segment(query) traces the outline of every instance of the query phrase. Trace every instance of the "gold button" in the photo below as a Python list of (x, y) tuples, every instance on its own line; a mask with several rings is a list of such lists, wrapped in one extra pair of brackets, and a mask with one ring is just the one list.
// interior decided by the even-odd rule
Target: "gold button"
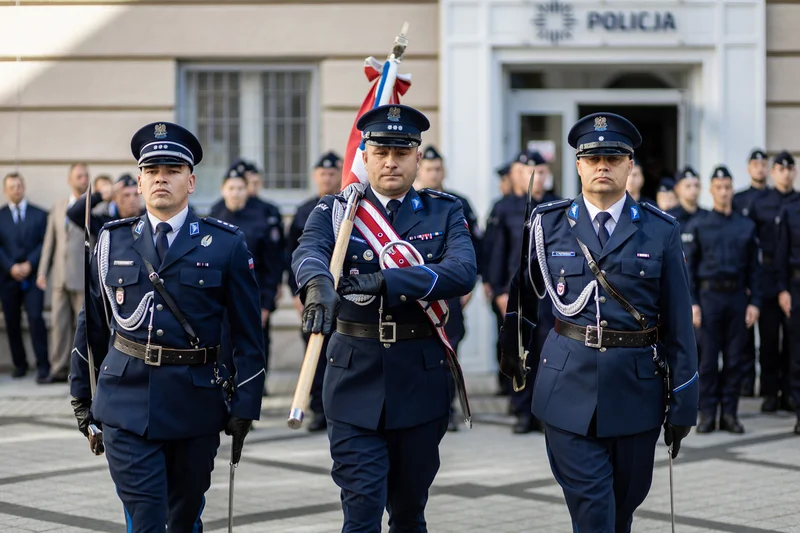
[(330, 363), (334, 363), (334, 359), (332, 356), (330, 359)]
[(118, 281), (118, 283), (122, 284), (123, 283), (123, 279), (121, 278), (119, 278)]
[(606, 347), (602, 347), (598, 350), (601, 352), (606, 352), (607, 348)]
[(406, 302), (407, 298), (405, 295), (401, 295), (400, 298), (400, 299), (402, 302)]
[(428, 253), (427, 256), (428, 259), (430, 259), (434, 256), (433, 255), (432, 253)]
[(388, 349), (389, 348), (391, 347), (391, 344), (387, 343), (385, 343), (384, 342), (383, 347)]
[(601, 303), (605, 303), (606, 301), (606, 297), (604, 296), (600, 296), (599, 301)]
[(158, 329), (156, 332), (157, 336), (163, 336), (164, 332), (162, 329)]
[(392, 320), (392, 316), (390, 315), (386, 315), (385, 320), (390, 321)]
[(159, 311), (163, 310), (163, 305), (161, 304), (157, 304), (156, 309)]
[(204, 285), (204, 280), (200, 279), (202, 280), (199, 280), (199, 285), (202, 285), (200, 286)]
[(645, 276), (645, 271), (643, 270), (641, 270), (639, 274), (641, 276)]
[(603, 320), (600, 322), (600, 326), (602, 327), (606, 327), (608, 325), (607, 321)]

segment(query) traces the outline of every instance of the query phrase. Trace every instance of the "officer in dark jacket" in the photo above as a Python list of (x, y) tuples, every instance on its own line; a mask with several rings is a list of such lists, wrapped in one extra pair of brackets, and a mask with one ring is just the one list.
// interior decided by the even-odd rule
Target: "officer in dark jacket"
[[(289, 260), (297, 248), (307, 221), (313, 210), (324, 196), (334, 194), (341, 189), (341, 175), (342, 159), (335, 153), (331, 151), (320, 157), (313, 169), (312, 178), (317, 190), (317, 195), (300, 205), (297, 209), (288, 233), (287, 243)], [(327, 425), (322, 397), (323, 380), (327, 360), (326, 353), (329, 337), (326, 335), (311, 388), (309, 405), (315, 414), (307, 429), (311, 432), (321, 431), (327, 429)], [(293, 271), (289, 268), (288, 285), (294, 295), (294, 305), (301, 316), (303, 306), (297, 293), (298, 289)], [(300, 332), (307, 346), (311, 334)]]
[[(108, 211), (100, 212), (95, 212), (95, 207), (103, 201), (102, 192), (94, 191), (89, 201), (92, 211), (90, 215), (90, 235), (96, 237), (103, 225), (109, 222), (123, 218), (138, 216), (143, 213), (137, 182), (130, 174), (122, 174), (113, 185), (112, 198)], [(80, 228), (85, 228), (85, 209), (86, 197), (84, 192), (67, 210), (67, 217)]]
[[(482, 274), (481, 247), (482, 235), (478, 224), (478, 220), (468, 200), (464, 197), (449, 191), (444, 191), (443, 182), (445, 178), (445, 170), (443, 158), (433, 145), (429, 145), (422, 150), (422, 157), (414, 186), (415, 190), (428, 189), (436, 191), (445, 192), (460, 200), (469, 229), (477, 261), (478, 275)], [(454, 349), (458, 354), (458, 347), (466, 334), (464, 314), (463, 310), (471, 299), (472, 293), (460, 297), (449, 299), (448, 303), (450, 312), (445, 329)], [(455, 409), (453, 409), (448, 431), (458, 431), (458, 424), (456, 418)]]
[[(760, 345), (759, 358), (761, 369), (760, 382), (763, 401), (761, 408), (762, 412), (775, 412), (780, 408), (794, 413), (794, 408), (789, 389), (789, 337), (787, 333), (785, 316), (778, 304), (777, 274), (774, 267), (774, 255), (777, 249), (777, 237), (780, 220), (780, 213), (784, 205), (793, 200), (799, 194), (793, 190), (794, 174), (781, 164), (777, 163), (772, 165), (771, 174), (775, 188), (765, 190), (756, 195), (753, 201), (749, 215), (756, 225), (761, 253), (761, 271), (760, 284), (762, 295), (761, 313), (759, 321)], [(781, 153), (775, 161), (783, 161), (788, 154)]]
[[(248, 216), (259, 218), (266, 223), (265, 233), (267, 237), (266, 243), (267, 249), (265, 256), (268, 260), (264, 267), (266, 271), (265, 286), (262, 290), (262, 308), (264, 345), (266, 361), (265, 369), (268, 373), (271, 342), (270, 326), (271, 314), (275, 310), (284, 272), (286, 268), (286, 246), (283, 222), (279, 208), (270, 202), (261, 199), (259, 195), (263, 185), (263, 180), (256, 166), (250, 162), (240, 159), (232, 164), (231, 169), (245, 176), (247, 183), (247, 191), (248, 197), (245, 209)], [(211, 207), (211, 212), (215, 212), (223, 208), (224, 200), (220, 200)], [(256, 227), (263, 228), (263, 222), (255, 222)], [(263, 394), (267, 395), (266, 383)]]
[[(134, 135), (130, 146), (140, 168), (139, 182), (147, 209), (146, 215), (109, 222), (100, 233), (91, 266), (90, 287), (78, 325), (71, 364), (72, 403), (80, 430), (89, 437), (91, 424), (101, 424), (110, 473), (124, 507), (128, 531), (139, 533), (174, 532), (202, 531), (201, 517), (222, 429), (232, 436), (236, 463), (252, 420), (259, 418), (265, 369), (260, 321), (258, 289), (244, 234), (232, 225), (211, 218), (199, 219), (187, 206), (195, 185), (194, 167), (203, 157), (202, 147), (194, 135), (176, 124), (164, 122), (147, 125)], [(218, 364), (223, 315), (232, 322), (233, 367), (225, 368)], [(98, 376), (96, 395), (91, 400), (87, 343), (91, 348)], [(231, 392), (229, 377), (236, 387), (226, 406), (226, 389)], [(97, 454), (97, 439), (89, 438)]]
[[(511, 175), (514, 192), (499, 202), (496, 207), (496, 222), (491, 242), (487, 242), (487, 246), (491, 246), (493, 258), (486, 269), (497, 309), (505, 316), (511, 279), (519, 267), (523, 242), (523, 233), (529, 180), (533, 178), (532, 206), (554, 201), (558, 199), (554, 194), (545, 191), (544, 185), (550, 172), (549, 167), (539, 152), (522, 151), (511, 165)], [(515, 392), (510, 395), (511, 409), (517, 419), (512, 429), (513, 433), (524, 434), (538, 429), (539, 424), (530, 411), (531, 389)], [(553, 324), (553, 315), (546, 297), (542, 302), (540, 319), (544, 325), (538, 332), (547, 331)], [(540, 335), (532, 347), (532, 354), (543, 344), (545, 335)], [(535, 376), (536, 365), (531, 365), (532, 372)]]
[[(697, 433), (708, 433), (715, 430), (718, 410), (721, 406), (720, 429), (735, 433), (743, 433), (744, 429), (737, 416), (742, 374), (746, 367), (745, 350), (748, 329), (758, 320), (760, 302), (758, 246), (754, 222), (732, 210), (732, 178), (726, 166), (718, 166), (712, 174), (710, 190), (714, 204), (713, 210), (703, 217), (696, 217), (684, 230), (683, 239), (692, 296), (693, 322), (700, 330), (700, 415), (697, 427)], [(723, 370), (719, 372), (717, 363), (722, 352)]]
[[(750, 177), (750, 187), (733, 195), (733, 210), (745, 216), (750, 216), (753, 202), (757, 196), (767, 189), (768, 161), (766, 153), (760, 149), (754, 149), (750, 154), (748, 162), (748, 173)], [(756, 362), (755, 328), (749, 328), (748, 333), (748, 341), (745, 351), (747, 366), (744, 373), (741, 396), (746, 397), (751, 397), (755, 396)]]
[(663, 211), (667, 212), (677, 206), (678, 202), (675, 190), (675, 181), (670, 177), (665, 177), (660, 180), (656, 195), (656, 206)]
[(699, 176), (693, 168), (687, 165), (686, 167), (675, 175), (675, 183), (674, 190), (679, 204), (666, 212), (676, 219), (683, 231), (686, 227), (693, 218), (705, 216), (709, 212), (699, 207), (698, 202), (700, 191), (700, 180)]
[[(634, 511), (647, 496), (652, 478), (655, 448), (662, 424), (674, 457), (697, 416), (697, 361), (690, 299), (678, 225), (673, 218), (649, 204), (639, 204), (624, 190), (633, 150), (641, 144), (641, 135), (627, 119), (611, 113), (596, 113), (580, 119), (568, 134), (569, 144), (577, 149), (577, 167), (584, 192), (575, 199), (539, 204), (533, 215), (534, 246), (530, 250), (530, 262), (515, 275), (503, 330), (503, 370), (523, 386), (526, 370), (537, 362), (521, 358), (516, 334), (522, 326), (523, 348), (531, 346), (533, 329), (542, 327), (538, 320), (539, 294), (549, 293), (556, 319), (539, 357), (539, 370), (533, 385), (533, 412), (543, 423), (552, 473), (563, 490), (575, 531), (583, 533), (630, 533)], [(517, 283), (523, 283), (522, 317), (517, 316)], [(671, 380), (658, 378), (666, 369), (669, 364)], [(665, 397), (671, 400), (665, 422)]]
[[(794, 427), (794, 433), (800, 436), (800, 332), (800, 283), (800, 195), (791, 201), (785, 204), (780, 215), (779, 236), (775, 259), (780, 307), (787, 318), (790, 347), (790, 387), (795, 406), (797, 421)], [(773, 172), (789, 172), (793, 181), (796, 174), (795, 159), (787, 152), (783, 152), (775, 158), (775, 164), (782, 168), (776, 170), (773, 166)]]
[[(338, 319), (327, 350), (328, 363), (323, 392), (333, 466), (332, 477), (340, 488), (344, 517), (343, 533), (380, 530), (384, 511), (388, 511), (392, 531), (426, 531), (424, 512), (429, 488), (439, 468), (439, 443), (448, 428), (450, 405), (448, 366), (457, 367), (457, 361), (449, 356), (437, 325), (443, 317), (434, 310), (445, 300), (467, 294), (476, 283), (476, 260), (460, 201), (451, 195), (427, 189), (417, 192), (412, 186), (422, 153), (418, 150), (422, 132), (430, 127), (427, 118), (418, 111), (405, 105), (379, 106), (361, 116), (356, 125), (363, 133), (366, 147), (363, 158), (370, 183), (355, 215), (369, 219), (372, 225), (362, 226), (358, 218), (347, 248), (339, 291), (344, 297), (339, 301), (329, 267), (343, 211), (344, 197), (325, 196), (312, 212), (291, 262), (304, 303), (303, 322), (305, 331), (330, 334), (338, 307)], [(387, 249), (391, 234), (409, 244)]]

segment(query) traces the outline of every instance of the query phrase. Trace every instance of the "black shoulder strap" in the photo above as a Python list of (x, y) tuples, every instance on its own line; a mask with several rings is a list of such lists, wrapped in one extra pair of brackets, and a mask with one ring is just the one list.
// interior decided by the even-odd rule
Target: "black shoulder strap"
[(152, 264), (146, 259), (143, 259), (149, 275), (150, 280), (180, 324), (183, 328), (190, 343), (195, 349), (199, 348), (200, 342), (194, 331), (184, 315), (179, 309), (172, 298), (166, 290), (163, 281), (155, 271)]
[[(576, 237), (576, 239), (585, 257), (589, 267), (593, 274), (604, 290), (628, 312), (637, 322), (643, 330), (647, 328), (647, 321), (645, 317), (613, 287), (607, 279), (605, 275), (599, 268), (590, 251), (582, 241)], [(574, 221), (568, 217), (570, 224), (574, 225)]]

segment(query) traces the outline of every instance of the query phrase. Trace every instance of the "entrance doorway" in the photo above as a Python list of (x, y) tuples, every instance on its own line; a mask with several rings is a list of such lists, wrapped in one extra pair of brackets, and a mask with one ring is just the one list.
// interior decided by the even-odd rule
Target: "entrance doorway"
[(626, 118), (634, 124), (641, 134), (643, 139), (642, 144), (636, 151), (636, 158), (642, 166), (645, 182), (642, 192), (642, 196), (655, 200), (660, 179), (664, 177), (672, 177), (678, 169), (678, 105), (622, 105), (606, 104), (604, 105), (579, 105), (578, 115), (583, 116), (598, 112), (609, 112), (618, 114)]

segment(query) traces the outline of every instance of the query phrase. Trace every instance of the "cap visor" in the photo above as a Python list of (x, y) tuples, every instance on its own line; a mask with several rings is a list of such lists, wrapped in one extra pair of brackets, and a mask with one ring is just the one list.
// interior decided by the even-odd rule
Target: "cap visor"
[(139, 167), (143, 167), (161, 165), (175, 165), (180, 166), (184, 165), (192, 167), (186, 160), (176, 157), (166, 156), (155, 156), (155, 157), (144, 159), (139, 165)]
[(582, 151), (576, 154), (577, 157), (598, 156), (631, 156), (634, 154), (632, 152), (625, 150), (621, 148), (609, 147), (598, 147)]

